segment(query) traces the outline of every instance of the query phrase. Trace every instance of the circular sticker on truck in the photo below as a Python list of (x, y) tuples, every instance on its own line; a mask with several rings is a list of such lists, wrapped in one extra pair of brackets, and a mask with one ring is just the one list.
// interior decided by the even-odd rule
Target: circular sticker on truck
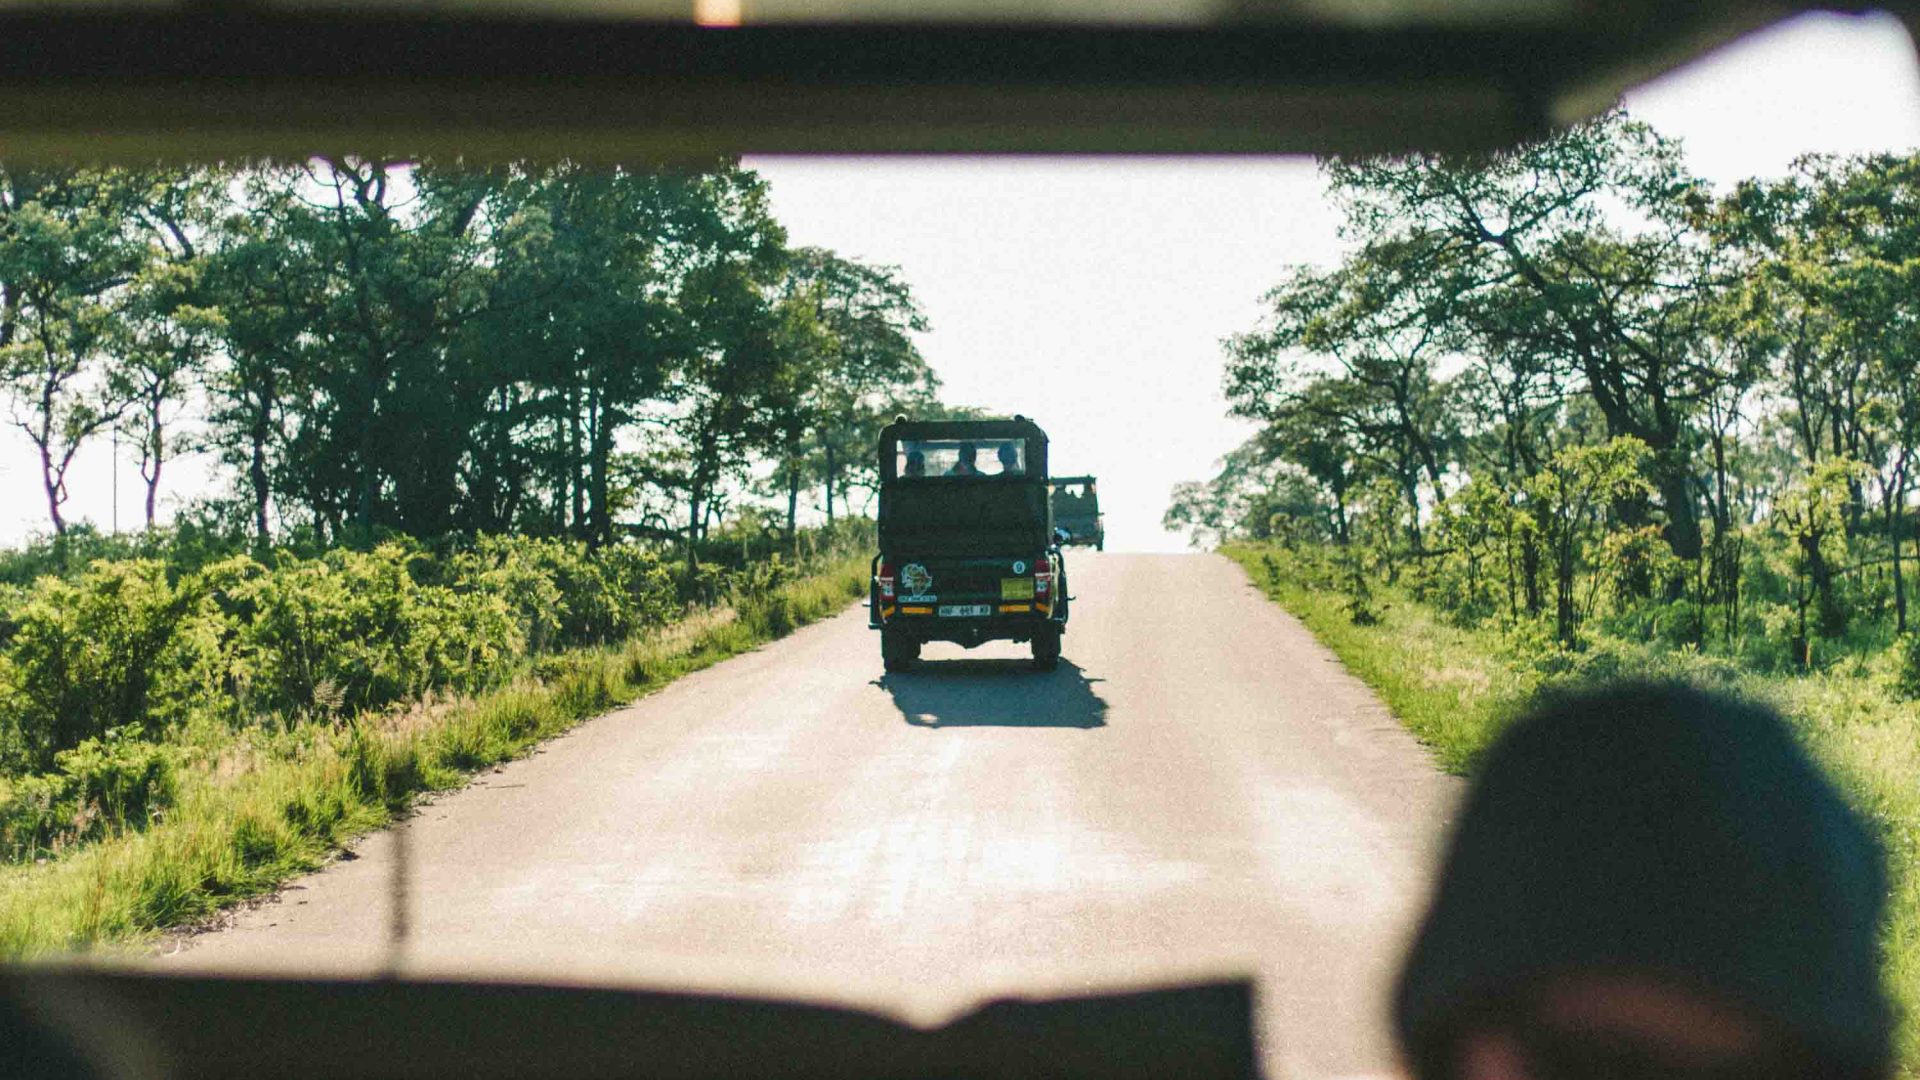
[(908, 594), (915, 595), (925, 593), (932, 583), (933, 577), (923, 564), (909, 563), (900, 570), (900, 582)]
[(1015, 561), (1012, 565), (1012, 572), (1017, 575), (1026, 573), (1027, 565), (1024, 561)]

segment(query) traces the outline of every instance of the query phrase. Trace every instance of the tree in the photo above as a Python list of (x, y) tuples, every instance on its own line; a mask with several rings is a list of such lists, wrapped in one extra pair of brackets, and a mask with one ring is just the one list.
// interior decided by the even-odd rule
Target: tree
[(1527, 503), (1552, 559), (1555, 587), (1555, 633), (1562, 643), (1574, 642), (1580, 615), (1575, 589), (1577, 574), (1603, 521), (1604, 508), (1648, 486), (1640, 473), (1649, 448), (1633, 437), (1619, 437), (1599, 447), (1574, 447), (1561, 451), (1526, 485)]
[[(1430, 268), (1439, 294), (1457, 299), (1450, 312), (1480, 348), (1559, 357), (1580, 375), (1583, 391), (1601, 411), (1609, 437), (1634, 437), (1648, 446), (1647, 470), (1665, 515), (1664, 533), (1675, 555), (1691, 563), (1703, 550), (1693, 472), (1694, 439), (1690, 424), (1701, 400), (1726, 376), (1699, 347), (1723, 272), (1696, 225), (1709, 200), (1701, 183), (1685, 172), (1677, 145), (1616, 112), (1554, 138), (1508, 153), (1459, 160), (1429, 156), (1334, 163), (1329, 178), (1348, 215), (1350, 229), (1363, 245), (1403, 248), (1408, 264)], [(1642, 515), (1633, 506), (1618, 508), (1630, 523)]]
[(1266, 298), (1271, 310), (1260, 330), (1228, 339), (1226, 393), (1234, 414), (1274, 424), (1295, 419), (1340, 430), (1374, 469), (1396, 481), (1409, 511), (1404, 518), (1413, 549), (1421, 549), (1422, 484), (1438, 498), (1454, 434), (1445, 385), (1437, 378), (1435, 366), (1446, 350), (1443, 330), (1431, 316), (1435, 299), (1427, 294), (1417, 268), (1401, 262), (1402, 249), (1385, 246), (1360, 250), (1337, 270), (1325, 273), (1299, 266)]
[(800, 487), (808, 480), (823, 487), (825, 515), (831, 522), (853, 486), (871, 487), (876, 481), (872, 452), (880, 429), (898, 413), (926, 414), (937, 398), (938, 382), (912, 337), (929, 330), (927, 320), (896, 268), (866, 266), (819, 248), (800, 248), (791, 253), (783, 285), (788, 348), (793, 362), (786, 366), (791, 381), (779, 420), (783, 459), (779, 469), (787, 481), (787, 534), (795, 532)]
[(1817, 463), (1801, 481), (1780, 495), (1772, 520), (1789, 541), (1797, 629), (1792, 649), (1797, 662), (1806, 667), (1811, 665), (1811, 636), (1808, 618), (1810, 605), (1815, 611), (1815, 628), (1827, 637), (1844, 630), (1845, 612), (1836, 599), (1832, 566), (1845, 562), (1845, 510), (1862, 465), (1845, 458), (1829, 458)]
[(61, 509), (68, 496), (67, 479), (76, 455), (89, 440), (116, 424), (129, 405), (109, 380), (108, 359), (126, 348), (127, 328), (122, 316), (128, 287), (154, 256), (136, 210), (147, 185), (140, 175), (112, 170), (67, 169), (40, 172), (0, 171), (0, 376), (12, 404), (12, 421), (36, 447), (44, 494), (55, 534), (64, 536), (68, 525)]
[(122, 419), (123, 429), (139, 449), (139, 469), (145, 486), (144, 521), (149, 530), (156, 524), (158, 494), (166, 461), (174, 451), (191, 445), (174, 433), (174, 424), (188, 406), (186, 399), (200, 380), (200, 370), (214, 350), (225, 321), (206, 285), (207, 256), (199, 249), (210, 232), (224, 174), (202, 171), (154, 177), (140, 210), (150, 223), (156, 254), (131, 283), (124, 314), (127, 330), (124, 352), (114, 361), (108, 382), (130, 406)]
[(785, 234), (768, 213), (764, 183), (750, 173), (730, 168), (702, 178), (698, 188), (706, 211), (679, 241), (676, 252), (675, 339), (679, 344), (661, 390), (645, 419), (654, 429), (648, 479), (678, 493), (686, 512), (684, 542), (689, 570), (698, 563), (698, 546), (715, 514), (722, 484), (738, 475), (757, 451), (778, 452), (777, 409), (792, 381), (781, 368), (794, 360), (779, 334), (780, 324), (769, 295), (783, 268)]

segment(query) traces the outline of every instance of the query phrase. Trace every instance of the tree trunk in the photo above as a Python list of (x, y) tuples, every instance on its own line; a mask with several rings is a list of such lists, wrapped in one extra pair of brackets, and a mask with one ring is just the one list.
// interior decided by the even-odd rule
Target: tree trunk
[(610, 463), (612, 438), (600, 392), (596, 387), (591, 393), (589, 400), (589, 433), (590, 519), (591, 541), (597, 545), (610, 543), (612, 539), (610, 496)]
[(266, 463), (267, 427), (263, 413), (256, 416), (249, 434), (250, 440), (249, 479), (253, 489), (255, 526), (258, 543), (264, 548), (270, 541), (268, 514), (270, 498), (270, 483)]
[(1822, 543), (1824, 533), (1808, 532), (1799, 536), (1799, 543), (1806, 563), (1817, 614), (1816, 625), (1822, 636), (1837, 636), (1845, 628), (1846, 614), (1837, 604), (1834, 594), (1834, 576), (1832, 568), (1825, 560)]
[(1891, 552), (1891, 567), (1896, 616), (1896, 632), (1902, 634), (1907, 632), (1907, 606), (1904, 588), (1904, 578), (1901, 555), (1901, 544), (1905, 515), (1906, 461), (1903, 453), (1901, 463), (1895, 470), (1888, 510), (1888, 527)]
[(836, 473), (836, 458), (833, 445), (829, 442), (824, 446), (825, 456), (825, 471), (826, 517), (829, 528), (835, 524), (835, 513), (834, 492)]
[(566, 391), (567, 428), (566, 474), (570, 497), (569, 503), (570, 519), (566, 526), (573, 535), (582, 536), (585, 531), (585, 494), (580, 479), (583, 456), (580, 417), (580, 406), (577, 389), (571, 386)]
[(793, 554), (797, 555), (798, 536), (797, 531), (797, 509), (801, 483), (801, 474), (797, 462), (789, 466), (786, 520), (786, 545)]
[(39, 447), (43, 478), (43, 486), (48, 502), (49, 510), (56, 537), (64, 537), (67, 530), (67, 524), (60, 510), (62, 499), (62, 486), (54, 467), (51, 454), (46, 444), (42, 442)]
[(145, 529), (150, 532), (156, 525), (157, 494), (163, 470), (165, 449), (164, 426), (161, 413), (162, 403), (159, 399), (149, 399), (147, 421), (148, 428), (140, 471), (145, 485)]
[[(1673, 554), (1684, 564), (1697, 563), (1704, 549), (1704, 539), (1692, 490), (1692, 478), (1682, 471), (1657, 463), (1657, 482), (1667, 514), (1668, 524), (1662, 532)], [(1674, 581), (1667, 582), (1668, 600), (1675, 600), (1684, 594), (1686, 586), (1684, 573), (1677, 573)]]
[(1574, 639), (1577, 616), (1575, 605), (1575, 591), (1573, 546), (1570, 542), (1563, 541), (1555, 545), (1556, 634), (1561, 643), (1571, 644)]
[(704, 510), (703, 503), (703, 492), (696, 478), (690, 485), (689, 496), (689, 513), (687, 531), (686, 565), (690, 575), (698, 567), (698, 554), (699, 528)]
[(1540, 554), (1538, 537), (1530, 533), (1522, 539), (1522, 576), (1525, 607), (1529, 616), (1538, 616), (1543, 609), (1543, 600), (1540, 585)]

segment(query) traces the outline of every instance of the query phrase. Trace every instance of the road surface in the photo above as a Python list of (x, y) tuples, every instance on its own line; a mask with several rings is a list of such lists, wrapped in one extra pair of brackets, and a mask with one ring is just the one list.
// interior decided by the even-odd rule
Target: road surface
[(1223, 557), (1072, 554), (1074, 619), (1057, 673), (1030, 672), (1022, 645), (929, 646), (916, 672), (881, 677), (878, 643), (859, 608), (703, 672), (549, 743), (539, 754), (490, 773), (217, 931), (181, 941), (164, 964), (226, 971), (456, 975), (806, 995), (934, 1023), (996, 993), (1080, 992), (1227, 974), (1257, 979), (1263, 1052), (1271, 1075), (1331, 1076), (1382, 1070), (1393, 1061), (1384, 1019), (1385, 991), (1458, 791), (1381, 704)]

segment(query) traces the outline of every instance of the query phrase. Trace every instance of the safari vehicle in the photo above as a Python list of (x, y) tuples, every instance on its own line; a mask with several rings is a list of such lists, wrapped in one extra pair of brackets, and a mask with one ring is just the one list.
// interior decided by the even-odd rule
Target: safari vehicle
[(1104, 522), (1099, 508), (1096, 477), (1087, 475), (1054, 478), (1050, 481), (1052, 513), (1056, 530), (1065, 534), (1059, 541), (1062, 546), (1091, 546), (1100, 551), (1104, 551)]
[(971, 648), (990, 640), (1031, 641), (1035, 667), (1044, 671), (1057, 667), (1068, 611), (1064, 561), (1056, 542), (1048, 493), (1046, 434), (1032, 421), (1018, 415), (1011, 420), (911, 421), (902, 418), (884, 428), (879, 438), (879, 553), (875, 556), (870, 594), (870, 625), (881, 632), (883, 663), (888, 672), (908, 671), (927, 641), (950, 641)]

